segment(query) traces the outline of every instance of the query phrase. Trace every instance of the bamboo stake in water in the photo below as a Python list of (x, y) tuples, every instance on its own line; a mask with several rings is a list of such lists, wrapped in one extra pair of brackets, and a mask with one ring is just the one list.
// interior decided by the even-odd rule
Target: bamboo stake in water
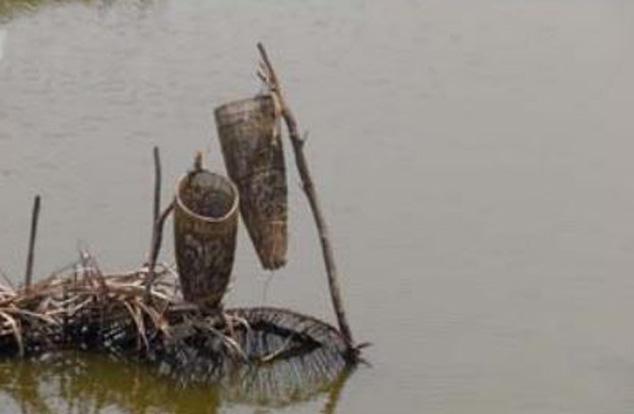
[(161, 167), (160, 155), (158, 146), (153, 147), (153, 153), (155, 169), (155, 180), (154, 193), (153, 216), (153, 223), (156, 223), (159, 217), (160, 211), (161, 187), (162, 176)]
[(35, 242), (37, 234), (37, 228), (39, 219), (41, 199), (40, 195), (36, 195), (34, 201), (32, 212), (32, 218), (31, 223), (29, 243), (25, 279), (25, 287), (28, 291), (32, 283), (32, 276), (33, 270), (34, 256)]

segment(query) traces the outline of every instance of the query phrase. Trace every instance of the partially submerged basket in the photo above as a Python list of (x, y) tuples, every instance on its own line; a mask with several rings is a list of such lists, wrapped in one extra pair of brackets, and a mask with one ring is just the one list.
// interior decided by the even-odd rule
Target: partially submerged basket
[(261, 95), (256, 97), (228, 103), (217, 108), (215, 112), (218, 133), (228, 174), (238, 187), (241, 199), (240, 207), (241, 213), (262, 265), (266, 269), (276, 269), (285, 265), (287, 248), (287, 187), (283, 147), (279, 131), (279, 120), (276, 114), (274, 98), (270, 95)]
[[(260, 307), (227, 309), (225, 313), (235, 320), (244, 322), (234, 326), (231, 338), (241, 351), (241, 356), (236, 354), (232, 347), (199, 319), (194, 321), (183, 318), (181, 324), (172, 324), (173, 342), (149, 358), (160, 362), (160, 373), (173, 378), (184, 384), (207, 383), (220, 384), (226, 399), (233, 401), (279, 406), (307, 400), (319, 393), (337, 386), (355, 366), (355, 360), (351, 359), (345, 340), (334, 327), (313, 317), (282, 308)], [(208, 323), (213, 324), (213, 316)], [(218, 324), (215, 329), (223, 329)]]
[(219, 305), (229, 283), (235, 255), (239, 196), (236, 188), (231, 181), (220, 175), (201, 169), (189, 173), (180, 180), (177, 187), (174, 218), (174, 230), (176, 261), (179, 273), (183, 297), (187, 301), (213, 308)]

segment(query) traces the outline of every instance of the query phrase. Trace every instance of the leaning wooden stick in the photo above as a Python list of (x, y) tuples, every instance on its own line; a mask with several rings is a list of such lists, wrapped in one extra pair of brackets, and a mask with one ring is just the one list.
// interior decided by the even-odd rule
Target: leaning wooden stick
[(312, 180), (303, 148), (305, 141), (300, 135), (297, 120), (285, 100), (282, 92), (280, 83), (273, 68), (263, 44), (259, 42), (257, 46), (261, 56), (263, 73), (258, 73), (259, 77), (266, 83), (270, 90), (277, 99), (281, 113), (286, 125), (293, 148), (298, 171), (303, 184), (303, 189), (308, 199), (319, 235), (329, 284), (331, 297), (341, 334), (346, 342), (350, 351), (357, 351), (352, 335), (345, 313), (338, 280), (338, 274), (334, 258), (333, 250), (330, 240), (327, 226), (322, 213), (318, 197)]
[(30, 232), (29, 244), (26, 268), (25, 281), (25, 287), (28, 291), (32, 283), (32, 275), (33, 271), (34, 255), (35, 243), (37, 232), (37, 227), (39, 219), (40, 209), (41, 200), (40, 195), (36, 195), (34, 201), (32, 212), (32, 216)]

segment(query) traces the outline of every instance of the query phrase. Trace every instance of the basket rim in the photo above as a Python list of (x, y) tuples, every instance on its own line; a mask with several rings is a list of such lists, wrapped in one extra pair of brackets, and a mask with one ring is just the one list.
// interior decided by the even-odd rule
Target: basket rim
[(227, 111), (233, 107), (242, 105), (248, 102), (252, 102), (265, 99), (274, 101), (274, 96), (269, 93), (262, 93), (264, 94), (259, 94), (252, 97), (233, 100), (220, 105), (215, 108), (214, 112), (217, 117), (222, 113)]
[[(218, 173), (215, 173), (206, 169), (203, 169), (199, 171), (193, 171), (183, 175), (177, 182), (175, 199), (179, 208), (189, 215), (199, 220), (210, 223), (218, 223), (226, 220), (237, 213), (240, 202), (240, 195), (237, 187), (233, 181), (228, 177)], [(232, 204), (227, 213), (220, 217), (211, 217), (202, 215), (195, 212), (185, 204), (181, 198), (180, 190), (184, 180), (192, 175), (201, 172), (207, 173), (220, 178), (228, 183), (235, 196)]]

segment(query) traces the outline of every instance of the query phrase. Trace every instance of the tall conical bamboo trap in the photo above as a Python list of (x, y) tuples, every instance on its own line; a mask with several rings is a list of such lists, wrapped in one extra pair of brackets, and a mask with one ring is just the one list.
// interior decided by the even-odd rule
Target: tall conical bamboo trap
[[(182, 383), (209, 382), (226, 386), (238, 398), (271, 398), (279, 400), (320, 389), (337, 380), (359, 361), (359, 346), (354, 343), (343, 309), (332, 249), (303, 151), (304, 140), (299, 136), (297, 123), (283, 97), (279, 82), (263, 47), (259, 44), (262, 61), (260, 76), (268, 90), (266, 95), (221, 106), (216, 112), (219, 133), (230, 179), (204, 169), (198, 156), (192, 170), (178, 182), (175, 200), (160, 213), (161, 166), (157, 147), (154, 152), (156, 173), (153, 234), (148, 262), (138, 270), (116, 274), (104, 274), (91, 254), (82, 251), (77, 262), (41, 281), (31, 283), (34, 245), (40, 204), (39, 195), (34, 206), (25, 285), (18, 288), (0, 284), (0, 355), (6, 357), (27, 357), (53, 351), (70, 350), (100, 351), (119, 358), (134, 358), (150, 362), (157, 371)], [(319, 231), (331, 295), (340, 329), (317, 319), (288, 309), (267, 307), (223, 309), (222, 300), (233, 266), (239, 200), (243, 199), (240, 210), (263, 267), (279, 269), (286, 261), (286, 191), (285, 170), (278, 125), (280, 118), (286, 123), (298, 168)], [(177, 267), (158, 263), (164, 222), (173, 211)], [(245, 139), (244, 133), (254, 135), (253, 139)]]

